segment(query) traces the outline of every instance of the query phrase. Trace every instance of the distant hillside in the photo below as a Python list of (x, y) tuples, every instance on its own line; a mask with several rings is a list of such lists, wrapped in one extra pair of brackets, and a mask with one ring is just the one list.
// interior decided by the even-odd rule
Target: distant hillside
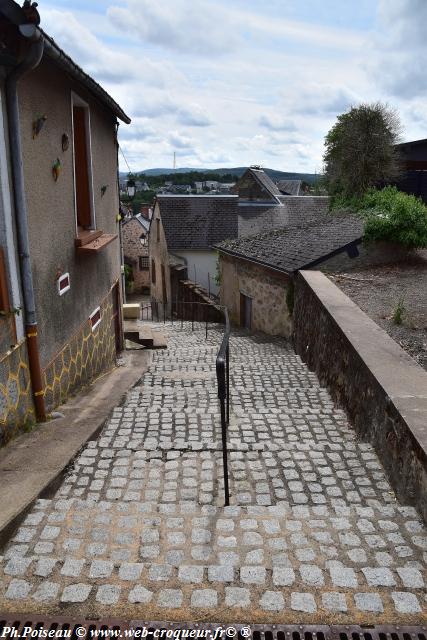
[[(215, 169), (193, 168), (179, 168), (175, 170), (168, 168), (155, 168), (142, 171), (136, 171), (135, 174), (143, 174), (146, 176), (155, 176), (164, 175), (183, 174), (196, 171), (196, 172), (213, 173), (221, 175), (228, 174), (233, 174), (239, 177), (244, 173), (247, 167), (235, 167), (233, 168), (221, 168)], [(311, 183), (315, 182), (316, 176), (315, 174), (311, 174), (292, 172), (285, 172), (268, 168), (264, 168), (264, 170), (273, 180), (286, 179), (299, 179)], [(121, 176), (125, 176), (128, 174), (122, 171)]]

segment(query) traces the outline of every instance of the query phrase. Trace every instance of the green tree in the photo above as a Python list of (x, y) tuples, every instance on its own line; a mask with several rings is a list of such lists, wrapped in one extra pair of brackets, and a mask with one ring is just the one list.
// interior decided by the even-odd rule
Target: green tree
[(372, 104), (362, 104), (337, 117), (337, 121), (326, 136), (324, 158), (326, 183), (334, 204), (339, 206), (359, 198), (370, 187), (382, 185), (397, 178), (399, 174), (399, 160), (395, 146), (399, 139), (401, 128), (399, 117), (396, 111), (380, 102)]

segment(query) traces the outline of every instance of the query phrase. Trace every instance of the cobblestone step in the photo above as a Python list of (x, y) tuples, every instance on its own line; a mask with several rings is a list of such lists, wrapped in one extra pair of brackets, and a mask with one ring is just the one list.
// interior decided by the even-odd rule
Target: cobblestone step
[(153, 353), (152, 365), (137, 387), (130, 389), (124, 406), (117, 407), (97, 440), (87, 443), (53, 499), (39, 500), (9, 543), (0, 562), (0, 607), (30, 611), (42, 606), (51, 611), (72, 612), (76, 604), (86, 615), (136, 615), (148, 611), (151, 619), (182, 616), (196, 620), (201, 614), (211, 619), (257, 621), (292, 621), (418, 623), (426, 619), (425, 566), (427, 559), (427, 531), (413, 508), (399, 503), (370, 444), (357, 439), (343, 412), (335, 406), (327, 392), (285, 341), (238, 333), (231, 338), (232, 387), (231, 418), (228, 432), (231, 506), (224, 508), (219, 416), (215, 382), (215, 357), (222, 335), (221, 327), (211, 327), (206, 341), (205, 326), (152, 323), (151, 329), (165, 331), (169, 349)]

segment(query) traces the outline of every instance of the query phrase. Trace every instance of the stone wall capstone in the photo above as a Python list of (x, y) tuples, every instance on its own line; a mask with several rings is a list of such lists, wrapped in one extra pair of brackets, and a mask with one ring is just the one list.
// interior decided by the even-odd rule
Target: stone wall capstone
[(297, 274), (295, 292), (294, 321), (294, 342), (296, 351), (312, 370), (316, 372), (322, 384), (327, 386), (336, 402), (346, 410), (351, 421), (362, 438), (370, 441), (375, 448), (398, 496), (418, 509), (426, 521), (427, 513), (427, 373), (420, 367), (373, 321), (323, 274), (317, 271), (304, 271)]

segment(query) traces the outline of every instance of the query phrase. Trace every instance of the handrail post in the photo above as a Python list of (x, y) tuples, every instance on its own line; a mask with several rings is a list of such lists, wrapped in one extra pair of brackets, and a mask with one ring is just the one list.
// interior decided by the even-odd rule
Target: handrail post
[(205, 309), (205, 338), (207, 341), (208, 335), (208, 307), (206, 304)]
[(226, 418), (227, 426), (229, 423), (229, 415), (230, 401), (230, 397), (229, 364), (229, 345), (227, 342), (226, 355)]
[(191, 307), (192, 321), (191, 319), (192, 325), (192, 331), (194, 331), (194, 302), (191, 302)]
[(220, 398), (221, 425), (222, 437), (223, 468), (224, 474), (224, 488), (225, 506), (229, 506), (229, 494), (228, 471), (228, 465), (227, 442), (227, 433), (225, 415), (225, 405), (224, 398)]

